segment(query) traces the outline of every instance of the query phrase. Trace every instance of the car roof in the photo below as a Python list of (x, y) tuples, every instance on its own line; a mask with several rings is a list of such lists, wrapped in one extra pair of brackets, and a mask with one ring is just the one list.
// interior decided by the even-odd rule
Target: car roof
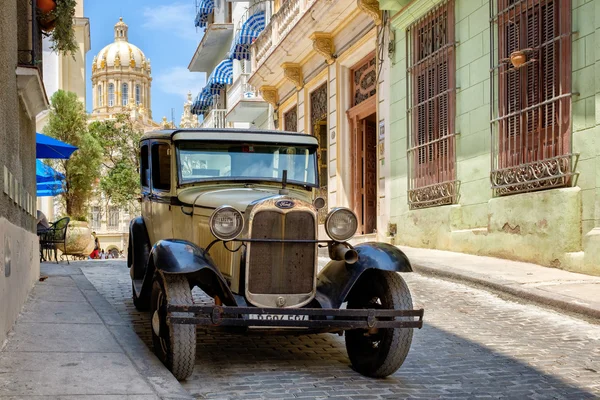
[(177, 141), (221, 141), (283, 143), (295, 144), (318, 145), (317, 137), (302, 133), (273, 130), (244, 129), (226, 128), (203, 128), (201, 129), (183, 129), (154, 131), (146, 133), (142, 136), (141, 141), (151, 139), (159, 139)]

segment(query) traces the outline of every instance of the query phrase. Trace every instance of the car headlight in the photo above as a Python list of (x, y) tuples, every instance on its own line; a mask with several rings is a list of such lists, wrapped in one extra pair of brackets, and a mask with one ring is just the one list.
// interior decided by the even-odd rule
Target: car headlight
[(244, 222), (242, 214), (236, 209), (230, 206), (221, 206), (214, 211), (209, 220), (209, 224), (212, 234), (217, 238), (224, 241), (232, 240), (238, 237), (242, 231), (244, 226)]
[(345, 241), (351, 238), (356, 232), (358, 225), (357, 217), (352, 210), (345, 208), (334, 208), (328, 215), (325, 222), (325, 228), (328, 235), (335, 241)]

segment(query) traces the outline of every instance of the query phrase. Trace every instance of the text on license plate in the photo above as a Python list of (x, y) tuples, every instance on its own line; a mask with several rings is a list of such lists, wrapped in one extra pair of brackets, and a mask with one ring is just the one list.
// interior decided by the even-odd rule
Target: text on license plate
[(276, 320), (299, 321), (308, 321), (308, 315), (291, 315), (269, 314), (249, 314), (247, 319), (258, 320)]

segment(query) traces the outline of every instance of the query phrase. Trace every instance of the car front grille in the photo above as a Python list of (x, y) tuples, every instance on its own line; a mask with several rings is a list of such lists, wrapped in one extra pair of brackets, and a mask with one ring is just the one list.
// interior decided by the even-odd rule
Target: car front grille
[[(315, 267), (316, 247), (315, 243), (271, 243), (251, 242), (248, 258), (248, 288), (251, 293), (258, 294), (304, 294), (309, 293), (313, 290)], [(253, 219), (250, 235), (253, 239), (315, 240), (315, 218), (312, 213), (304, 211), (292, 211), (284, 214), (276, 211), (265, 210), (257, 212)]]

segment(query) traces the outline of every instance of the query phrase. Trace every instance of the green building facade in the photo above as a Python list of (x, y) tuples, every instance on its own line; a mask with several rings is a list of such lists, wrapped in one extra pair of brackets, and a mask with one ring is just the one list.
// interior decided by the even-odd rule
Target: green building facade
[(424, 0), (381, 0), (380, 7), (384, 12), (384, 29), (389, 29), (388, 55), (383, 62), (388, 64), (390, 101), (384, 106), (389, 107), (391, 172), (390, 232), (394, 232), (394, 244), (432, 248), (525, 261), (600, 276), (600, 56), (600, 0)]

